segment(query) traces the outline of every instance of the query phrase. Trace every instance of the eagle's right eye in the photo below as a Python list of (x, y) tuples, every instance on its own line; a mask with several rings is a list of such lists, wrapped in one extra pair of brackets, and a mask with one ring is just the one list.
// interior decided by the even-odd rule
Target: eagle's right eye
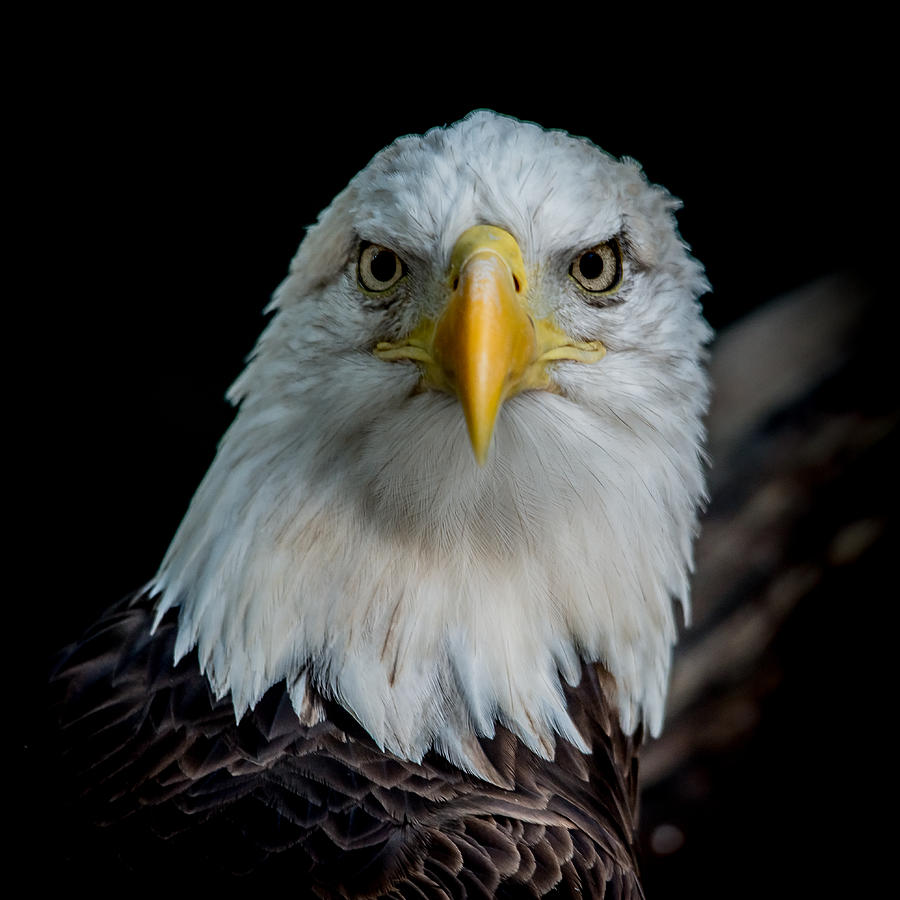
[(621, 251), (617, 240), (613, 238), (609, 241), (602, 243), (583, 252), (570, 265), (570, 275), (587, 293), (604, 295), (614, 293), (618, 288), (622, 279), (622, 266)]
[(405, 274), (405, 268), (402, 261), (394, 251), (383, 246), (372, 243), (364, 243), (361, 247), (358, 264), (358, 280), (361, 287), (365, 290), (371, 292), (383, 292), (394, 286)]

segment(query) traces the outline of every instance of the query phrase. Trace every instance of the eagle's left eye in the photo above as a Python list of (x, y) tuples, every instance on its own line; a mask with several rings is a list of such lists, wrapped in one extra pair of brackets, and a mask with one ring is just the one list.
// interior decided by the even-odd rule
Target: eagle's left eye
[(573, 260), (569, 271), (571, 276), (583, 289), (593, 294), (610, 294), (618, 288), (622, 279), (622, 264), (620, 247), (616, 239), (611, 239), (583, 252)]
[(404, 266), (398, 255), (393, 251), (386, 247), (371, 243), (364, 243), (361, 248), (358, 264), (358, 278), (361, 288), (371, 292), (382, 292), (387, 290), (397, 283), (404, 274)]

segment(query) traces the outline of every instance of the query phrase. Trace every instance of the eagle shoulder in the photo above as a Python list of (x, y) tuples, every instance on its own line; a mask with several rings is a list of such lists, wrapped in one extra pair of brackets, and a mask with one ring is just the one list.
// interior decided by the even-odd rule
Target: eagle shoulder
[(290, 879), (297, 889), (319, 897), (591, 896), (640, 897), (634, 841), (638, 735), (628, 737), (619, 729), (608, 675), (601, 667), (586, 664), (578, 687), (564, 686), (571, 714), (593, 749), (588, 755), (559, 738), (554, 760), (541, 759), (501, 726), (492, 738), (478, 738), (479, 750), (501, 777), (493, 784), (464, 772), (433, 752), (417, 764), (384, 752), (341, 707), (320, 698), (326, 716), (314, 725), (302, 725), (283, 682), (271, 688), (254, 708), (237, 722), (229, 697), (215, 698), (193, 653), (172, 665), (178, 618), (170, 612), (152, 635), (153, 603), (146, 593), (135, 594), (111, 609), (80, 641), (61, 652), (51, 677), (51, 708), (60, 762), (59, 783), (75, 787), (60, 804), (60, 854), (73, 873), (112, 884), (135, 876), (182, 884), (253, 874), (253, 881)]

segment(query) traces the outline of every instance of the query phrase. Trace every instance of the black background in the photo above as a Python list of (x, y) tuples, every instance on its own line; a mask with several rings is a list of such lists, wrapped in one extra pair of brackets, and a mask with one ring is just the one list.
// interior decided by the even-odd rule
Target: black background
[[(455, 121), (474, 108), (485, 107), (587, 136), (613, 154), (636, 157), (650, 178), (684, 200), (680, 232), (706, 267), (714, 291), (704, 300), (707, 318), (719, 330), (759, 304), (826, 274), (852, 268), (878, 284), (890, 258), (878, 216), (895, 181), (895, 164), (880, 139), (880, 122), (896, 113), (886, 95), (880, 59), (867, 34), (760, 28), (752, 32), (714, 21), (715, 32), (687, 41), (664, 28), (648, 42), (648, 23), (631, 24), (612, 39), (596, 22), (565, 22), (562, 35), (494, 38), (485, 49), (456, 27), (401, 37), (377, 15), (364, 25), (363, 40), (346, 50), (342, 27), (276, 22), (247, 33), (236, 19), (225, 33), (214, 23), (60, 20), (23, 25), (8, 107), (14, 270), (8, 337), (13, 365), (8, 387), (9, 437), (22, 462), (8, 472), (13, 495), (22, 498), (16, 549), (10, 560), (10, 599), (26, 610), (21, 648), (36, 673), (49, 650), (76, 637), (99, 611), (152, 576), (232, 414), (223, 397), (263, 325), (262, 310), (283, 276), (305, 228), (374, 153), (398, 136)], [(29, 703), (37, 675), (30, 671), (22, 694)]]

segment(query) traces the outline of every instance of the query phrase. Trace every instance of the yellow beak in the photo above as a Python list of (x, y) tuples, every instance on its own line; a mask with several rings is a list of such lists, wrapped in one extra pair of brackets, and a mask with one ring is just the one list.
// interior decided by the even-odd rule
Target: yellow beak
[(602, 358), (606, 350), (600, 342), (573, 342), (548, 320), (534, 320), (525, 301), (527, 284), (524, 262), (518, 244), (510, 233), (493, 226), (475, 226), (462, 234), (452, 252), (447, 281), (450, 296), (437, 322), (423, 320), (404, 342), (377, 344), (375, 354), (384, 359), (414, 359), (422, 366), (424, 386), (455, 393), (460, 400), (476, 460), (482, 465), (486, 461), (499, 408), (507, 398), (527, 389), (547, 389), (552, 385), (546, 362), (557, 359), (576, 359), (586, 363)]
[(518, 245), (506, 232), (483, 226), (466, 232), (457, 244), (451, 259), (450, 279), (452, 290), (449, 301), (436, 326), (433, 344), (434, 361), (461, 401), (472, 446), (479, 464), (485, 462), (499, 408), (505, 399), (519, 390), (524, 374), (536, 356), (536, 338), (534, 325), (519, 297), (525, 286), (524, 270)]

